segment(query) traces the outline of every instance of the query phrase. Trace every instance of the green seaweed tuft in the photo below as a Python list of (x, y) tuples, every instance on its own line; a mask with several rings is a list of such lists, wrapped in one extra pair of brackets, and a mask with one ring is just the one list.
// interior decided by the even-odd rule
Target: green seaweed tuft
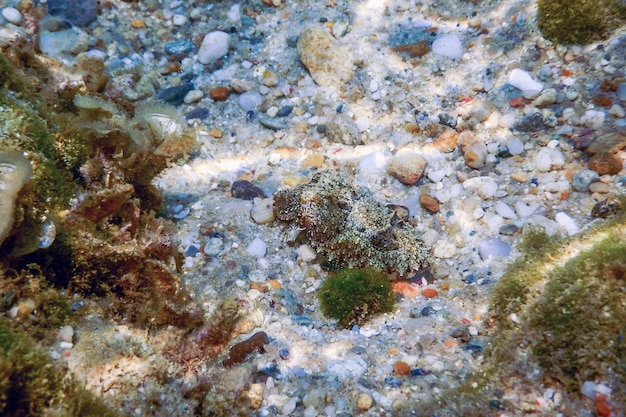
[(374, 315), (393, 311), (395, 307), (395, 300), (390, 282), (383, 273), (372, 269), (344, 269), (328, 277), (317, 292), (323, 314), (339, 321), (339, 325), (344, 328), (351, 328), (356, 325), (361, 325)]

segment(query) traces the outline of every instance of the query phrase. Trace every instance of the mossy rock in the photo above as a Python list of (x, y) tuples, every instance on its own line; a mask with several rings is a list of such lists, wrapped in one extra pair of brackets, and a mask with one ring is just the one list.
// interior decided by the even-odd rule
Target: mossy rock
[(608, 31), (619, 24), (626, 16), (626, 7), (622, 0), (581, 0), (568, 2), (560, 0), (538, 0), (538, 25), (544, 37), (560, 44), (585, 44), (591, 41), (600, 39), (607, 35)]
[(344, 269), (328, 277), (324, 282), (318, 292), (321, 308), (324, 315), (338, 320), (341, 327), (348, 328), (365, 323), (373, 315), (394, 311), (395, 299), (390, 282), (384, 274), (372, 269)]

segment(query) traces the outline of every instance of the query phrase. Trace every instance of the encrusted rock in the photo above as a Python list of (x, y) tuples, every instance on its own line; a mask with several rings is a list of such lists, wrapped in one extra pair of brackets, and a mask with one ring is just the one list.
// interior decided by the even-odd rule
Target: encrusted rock
[(345, 115), (340, 114), (328, 123), (326, 129), (326, 136), (330, 142), (341, 143), (352, 146), (358, 145), (361, 141), (360, 136), (360, 132), (357, 125), (352, 119)]
[(359, 268), (368, 267), (384, 271), (397, 276), (402, 276), (419, 271), (428, 266), (430, 260), (428, 249), (421, 239), (419, 232), (410, 225), (397, 217), (391, 210), (377, 202), (368, 190), (349, 186), (338, 173), (324, 171), (315, 175), (310, 182), (291, 189), (278, 192), (274, 197), (274, 206), (279, 220), (291, 223), (292, 228), (305, 234), (311, 246), (322, 260), (331, 265), (350, 268)]

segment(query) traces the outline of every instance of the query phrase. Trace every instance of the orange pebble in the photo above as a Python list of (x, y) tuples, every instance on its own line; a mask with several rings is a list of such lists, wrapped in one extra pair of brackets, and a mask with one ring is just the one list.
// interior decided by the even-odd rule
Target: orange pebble
[(404, 281), (394, 281), (392, 285), (393, 292), (399, 293), (408, 298), (413, 298), (419, 295), (419, 289), (411, 283)]
[(444, 345), (448, 348), (452, 348), (458, 345), (458, 342), (453, 338), (448, 338), (444, 340)]
[(525, 103), (524, 98), (522, 97), (514, 97), (516, 98), (511, 98), (509, 101), (509, 105), (514, 108), (523, 106)]
[(600, 393), (597, 393), (595, 397), (595, 405), (598, 416), (603, 417), (610, 417), (611, 415), (611, 410), (609, 404), (608, 404), (606, 396)]
[(138, 29), (145, 28), (146, 26), (143, 20), (134, 20), (131, 22), (131, 26), (136, 29)]
[(277, 281), (273, 279), (271, 279), (268, 281), (268, 285), (274, 289), (279, 289), (281, 288), (281, 284)]
[(223, 135), (222, 131), (218, 129), (213, 129), (209, 132), (210, 136), (211, 136), (215, 138), (221, 138)]
[(435, 289), (429, 288), (425, 288), (427, 289), (422, 290), (422, 295), (427, 298), (433, 298), (437, 296), (438, 294), (438, 293)]
[(387, 353), (391, 355), (395, 355), (399, 354), (399, 349), (395, 347), (390, 348), (387, 352)]
[(398, 375), (407, 375), (409, 374), (411, 369), (409, 365), (406, 363), (402, 361), (398, 361), (393, 365), (394, 373)]

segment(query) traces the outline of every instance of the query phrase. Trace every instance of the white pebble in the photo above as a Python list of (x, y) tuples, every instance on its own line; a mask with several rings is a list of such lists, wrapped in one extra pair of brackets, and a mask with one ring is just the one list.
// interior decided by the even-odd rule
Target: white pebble
[(591, 399), (595, 399), (596, 390), (595, 389), (595, 383), (592, 381), (585, 381), (582, 385), (581, 389), (581, 393), (585, 396)]
[(513, 155), (517, 155), (521, 154), (524, 150), (524, 145), (522, 141), (518, 138), (512, 138), (508, 140), (507, 139), (506, 145), (510, 154)]
[(580, 123), (594, 130), (598, 129), (603, 124), (605, 117), (605, 113), (602, 111), (591, 110), (587, 110), (580, 120)]
[(511, 219), (513, 220), (517, 219), (517, 216), (515, 212), (510, 206), (505, 203), (501, 201), (500, 200), (497, 204), (496, 202), (495, 208), (496, 212), (501, 216), (507, 219)]
[(15, 8), (11, 7), (7, 7), (3, 9), (2, 10), (2, 16), (10, 23), (17, 25), (21, 24), (23, 20), (23, 17), (20, 11)]
[(371, 80), (370, 83), (369, 88), (370, 92), (374, 93), (374, 92), (378, 91), (379, 87), (379, 83), (375, 80)]
[(176, 26), (181, 26), (187, 23), (188, 19), (186, 16), (178, 14), (175, 14), (172, 19), (172, 23)]
[(540, 206), (533, 205), (529, 205), (521, 201), (516, 201), (515, 204), (515, 210), (518, 216), (522, 218), (524, 218), (530, 216), (536, 212), (539, 207)]
[(621, 82), (617, 89), (617, 95), (619, 100), (622, 101), (626, 101), (626, 82)]
[(204, 248), (203, 250), (206, 255), (210, 256), (214, 256), (219, 254), (222, 250), (224, 246), (224, 243), (222, 239), (215, 237), (211, 238), (209, 238), (205, 244)]
[(292, 397), (281, 409), (281, 413), (284, 415), (289, 415), (295, 410), (297, 403), (297, 397)]
[(267, 249), (267, 244), (261, 239), (257, 237), (250, 243), (246, 249), (246, 251), (249, 255), (254, 256), (258, 258), (261, 258), (265, 256)]
[(524, 97), (529, 98), (534, 98), (542, 91), (543, 87), (542, 83), (533, 79), (531, 75), (527, 72), (519, 68), (515, 68), (509, 75), (508, 83), (513, 86), (521, 90)]
[(230, 35), (222, 31), (214, 31), (209, 33), (205, 36), (197, 54), (199, 62), (203, 64), (211, 64), (227, 54), (229, 50)]
[(462, 57), (463, 53), (463, 47), (461, 41), (459, 37), (453, 34), (443, 36), (435, 40), (432, 45), (432, 52), (438, 55), (446, 56), (454, 59), (458, 59)]
[(535, 165), (536, 169), (543, 172), (547, 172), (555, 168), (561, 167), (565, 164), (565, 160), (564, 156), (560, 150), (553, 148), (546, 148), (541, 149), (537, 154), (535, 158)]
[(73, 337), (74, 333), (72, 326), (67, 325), (63, 327), (58, 331), (57, 338), (62, 341), (68, 342), (72, 342)]
[(498, 187), (497, 183), (494, 180), (490, 179), (487, 181), (482, 185), (478, 188), (478, 193), (481, 198), (486, 199), (493, 197), (497, 191)]
[(306, 263), (311, 262), (316, 259), (317, 256), (315, 252), (311, 247), (310, 245), (306, 244), (299, 246), (297, 250), (298, 259)]
[(555, 220), (560, 229), (566, 232), (568, 236), (572, 236), (578, 233), (580, 229), (578, 225), (575, 220), (565, 213), (560, 212), (555, 215)]
[(238, 101), (239, 105), (244, 111), (248, 111), (256, 109), (262, 102), (263, 100), (262, 96), (256, 92), (250, 91), (244, 93), (239, 96)]
[(204, 93), (200, 90), (192, 90), (188, 92), (184, 98), (184, 103), (189, 104), (193, 103), (200, 100), (204, 95)]
[(344, 359), (333, 361), (327, 367), (328, 374), (335, 377), (339, 380), (342, 381), (350, 377), (357, 379), (365, 374), (368, 368), (368, 365), (363, 358), (356, 356), (352, 356)]
[(273, 198), (266, 198), (264, 199), (256, 199), (255, 204), (252, 208), (250, 213), (251, 217), (255, 223), (260, 224), (264, 224), (273, 222), (275, 218), (273, 207)]
[(609, 110), (609, 114), (617, 118), (622, 118), (625, 116), (625, 112), (623, 108), (619, 105), (618, 104), (614, 104)]
[(496, 238), (488, 238), (481, 240), (478, 244), (478, 250), (480, 257), (484, 260), (491, 257), (505, 257), (509, 255), (511, 250), (510, 246), (501, 240)]

